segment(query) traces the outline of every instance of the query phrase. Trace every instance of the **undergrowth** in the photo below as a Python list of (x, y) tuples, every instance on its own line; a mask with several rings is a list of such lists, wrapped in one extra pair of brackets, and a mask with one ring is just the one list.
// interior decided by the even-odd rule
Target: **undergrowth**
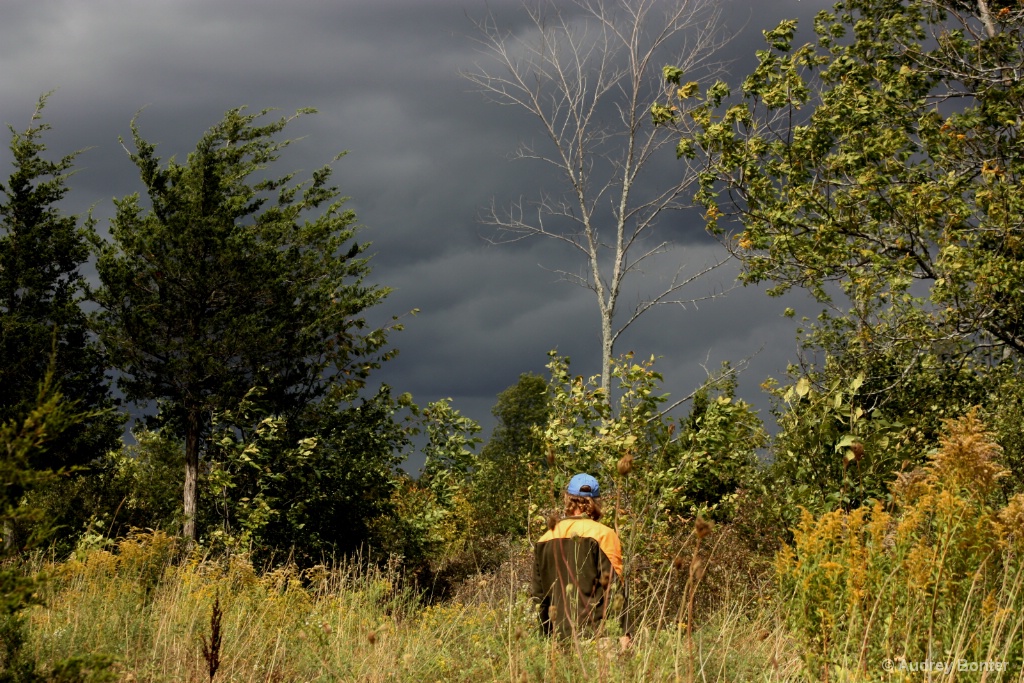
[(66, 561), (24, 566), (45, 578), (39, 604), (27, 609), (25, 651), (47, 672), (77, 653), (115, 662), (103, 675), (122, 681), (611, 681), (1021, 681), (1024, 653), (1024, 494), (1006, 498), (999, 448), (974, 414), (946, 426), (946, 435), (924, 468), (899, 475), (889, 501), (804, 517), (768, 571), (726, 524), (714, 529), (704, 522), (680, 527), (673, 556), (631, 559), (636, 613), (633, 644), (623, 651), (610, 636), (564, 642), (542, 638), (528, 590), (532, 558), (525, 547), (495, 571), (465, 580), (442, 601), (403, 576), (396, 563), (381, 565), (358, 560), (300, 570), (292, 565), (259, 571), (244, 554), (219, 557), (183, 552), (176, 539), (160, 532), (138, 532), (107, 546), (85, 549)]
[[(30, 653), (42, 663), (62, 659), (69, 652), (100, 652), (114, 659), (117, 676), (122, 681), (196, 681), (209, 679), (208, 643), (212, 611), (216, 600), (223, 612), (218, 625), (221, 642), (216, 680), (229, 681), (667, 681), (684, 680), (690, 645), (685, 624), (675, 621), (655, 630), (652, 619), (642, 621), (632, 648), (622, 653), (611, 638), (559, 644), (538, 635), (535, 608), (528, 597), (529, 561), (522, 556), (507, 563), (498, 572), (466, 581), (452, 600), (433, 604), (404, 583), (397, 569), (356, 562), (314, 568), (301, 572), (290, 566), (260, 573), (243, 555), (219, 559), (194, 555), (178, 560), (176, 541), (162, 532), (137, 533), (108, 549), (93, 549), (50, 567), (44, 604), (29, 611)], [(691, 632), (694, 680), (783, 680), (799, 660), (770, 609), (735, 599), (711, 614)]]

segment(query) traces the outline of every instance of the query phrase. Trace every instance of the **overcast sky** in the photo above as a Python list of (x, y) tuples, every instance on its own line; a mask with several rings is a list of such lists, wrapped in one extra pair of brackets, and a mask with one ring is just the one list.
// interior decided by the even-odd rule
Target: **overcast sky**
[[(519, 0), (2, 0), (0, 7), (0, 120), (23, 131), (39, 94), (54, 89), (44, 119), (54, 127), (44, 140), (53, 156), (88, 147), (71, 182), (70, 211), (92, 208), (102, 228), (112, 213), (112, 198), (142, 190), (135, 168), (118, 142), (136, 111), (143, 136), (157, 143), (161, 157), (185, 156), (205, 131), (233, 106), (319, 109), (289, 128), (290, 136), (303, 136), (282, 160), (282, 168), (312, 171), (344, 149), (350, 153), (335, 165), (335, 180), (364, 226), (361, 239), (373, 241), (373, 281), (396, 290), (371, 317), (379, 321), (415, 308), (421, 309), (392, 340), (402, 352), (376, 376), (422, 404), (443, 397), (489, 429), (495, 396), (525, 372), (542, 373), (549, 348), (570, 355), (575, 373), (598, 374), (599, 322), (593, 293), (558, 280), (549, 269), (570, 266), (549, 242), (535, 241), (509, 247), (489, 245), (480, 217), (493, 200), (500, 206), (541, 189), (561, 190), (543, 168), (509, 158), (518, 143), (542, 139), (534, 121), (521, 111), (487, 102), (460, 74), (487, 58), (479, 52), (473, 22), (491, 11), (509, 31), (521, 30), (524, 18)], [(770, 299), (761, 290), (746, 287), (694, 309), (658, 308), (625, 335), (617, 350), (659, 356), (667, 393), (686, 395), (721, 361), (753, 357), (740, 382), (740, 396), (763, 409), (768, 405), (758, 387), (767, 376), (781, 377), (796, 351), (794, 321), (781, 317), (785, 305), (800, 305), (800, 298)], [(814, 13), (831, 4), (823, 0), (721, 0), (729, 78), (737, 83), (754, 63), (753, 51), (762, 47), (760, 31), (787, 17), (802, 18), (805, 39)], [(662, 228), (677, 248), (648, 273), (653, 282), (682, 264), (695, 269), (716, 257), (697, 214), (675, 214)], [(693, 285), (692, 297), (730, 286), (734, 269)], [(8, 175), (9, 155), (3, 150), (0, 177)], [(670, 173), (677, 167), (670, 151), (663, 167)]]

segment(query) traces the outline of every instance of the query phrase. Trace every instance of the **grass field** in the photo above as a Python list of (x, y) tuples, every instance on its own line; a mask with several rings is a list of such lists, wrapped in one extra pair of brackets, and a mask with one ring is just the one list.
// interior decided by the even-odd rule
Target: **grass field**
[(559, 644), (538, 636), (535, 609), (528, 599), (528, 561), (508, 562), (498, 573), (466, 581), (453, 599), (433, 605), (403, 586), (402, 578), (389, 569), (357, 564), (314, 568), (300, 574), (289, 568), (259, 573), (242, 557), (216, 560), (194, 557), (175, 562), (175, 540), (160, 534), (148, 534), (121, 541), (115, 549), (90, 551), (66, 562), (40, 567), (49, 575), (44, 606), (31, 609), (29, 648), (44, 666), (76, 653), (104, 653), (113, 657), (116, 681), (202, 681), (210, 678), (211, 619), (215, 603), (222, 607), (216, 681), (573, 681), (788, 680), (800, 670), (798, 653), (772, 615), (773, 607), (739, 595), (723, 604), (688, 634), (678, 621), (656, 630), (641, 622), (632, 647), (621, 653), (616, 639), (602, 636)]
[(245, 555), (208, 555), (182, 552), (179, 540), (161, 533), (138, 533), (106, 546), (79, 550), (68, 560), (25, 563), (24, 570), (42, 576), (41, 604), (26, 610), (27, 637), (24, 648), (41, 671), (57, 672), (70, 656), (94, 655), (92, 675), (50, 676), (51, 680), (184, 681), (609, 681), (985, 681), (1024, 681), (1024, 494), (1007, 495), (999, 486), (1006, 475), (994, 443), (977, 420), (970, 416), (953, 425), (925, 467), (899, 476), (888, 501), (813, 515), (805, 510), (790, 542), (772, 557), (758, 556), (726, 525), (713, 529), (701, 520), (677, 530), (690, 539), (658, 559), (635, 552), (626, 561), (635, 640), (621, 650), (614, 628), (561, 642), (541, 638), (528, 588), (531, 565), (529, 548), (521, 545), (497, 571), (466, 578), (440, 599), (397, 569), (400, 563), (349, 562), (300, 570), (289, 564), (260, 572)]

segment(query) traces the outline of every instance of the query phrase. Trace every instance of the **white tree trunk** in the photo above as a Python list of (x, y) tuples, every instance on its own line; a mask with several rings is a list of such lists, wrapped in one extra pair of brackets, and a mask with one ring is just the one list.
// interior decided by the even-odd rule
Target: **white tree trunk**
[(185, 472), (183, 498), (183, 505), (184, 523), (183, 536), (190, 545), (197, 540), (196, 527), (198, 464), (200, 433), (200, 423), (198, 414), (190, 412), (188, 419), (185, 453)]

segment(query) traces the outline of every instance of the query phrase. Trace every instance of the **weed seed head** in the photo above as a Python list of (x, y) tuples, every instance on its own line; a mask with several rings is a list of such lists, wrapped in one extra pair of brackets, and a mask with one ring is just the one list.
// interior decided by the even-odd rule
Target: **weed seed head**
[(367, 636), (367, 639), (370, 645), (375, 645), (377, 641), (377, 635), (375, 631), (370, 631)]
[(851, 445), (850, 450), (851, 450), (854, 462), (858, 462), (862, 459), (864, 452), (864, 446), (861, 442), (856, 442)]
[(695, 531), (698, 538), (702, 539), (711, 533), (712, 525), (702, 518), (698, 518), (695, 524)]
[(625, 476), (631, 472), (633, 467), (633, 457), (631, 453), (627, 453), (617, 462), (617, 470), (620, 475)]
[(682, 571), (684, 564), (684, 560), (680, 555), (676, 555), (673, 559), (672, 563), (673, 567), (676, 571)]
[(550, 513), (546, 519), (547, 527), (549, 530), (553, 530), (559, 521), (559, 516), (555, 513)]
[(555, 462), (555, 457), (554, 448), (552, 444), (548, 443), (547, 446), (547, 463), (549, 467), (554, 466)]

